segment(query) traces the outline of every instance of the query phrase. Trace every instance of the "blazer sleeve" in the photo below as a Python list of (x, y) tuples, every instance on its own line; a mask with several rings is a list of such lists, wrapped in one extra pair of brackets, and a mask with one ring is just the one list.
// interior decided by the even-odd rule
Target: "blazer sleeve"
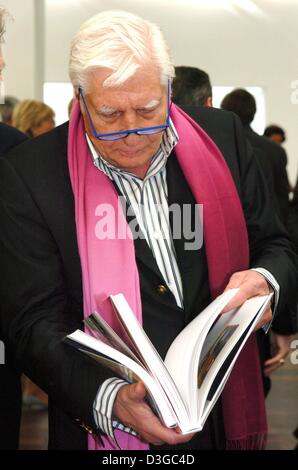
[(274, 181), (274, 185), (277, 202), (278, 212), (280, 217), (282, 221), (286, 227), (288, 215), (289, 209), (289, 192), (288, 194), (289, 185), (287, 171), (287, 156), (285, 151), (282, 147), (278, 146), (276, 150), (276, 154), (274, 160), (275, 170)]
[(294, 195), (292, 200), (290, 204), (290, 207), (288, 219), (288, 227), (291, 238), (293, 242), (296, 253), (298, 253), (298, 180), (297, 182), (294, 189)]
[(62, 264), (57, 245), (25, 183), (7, 158), (0, 158), (0, 218), (1, 222), (0, 239), (0, 285), (1, 311), (0, 326), (4, 339), (9, 345), (14, 354), (18, 367), (23, 371), (49, 395), (55, 404), (76, 421), (93, 427), (94, 423), (92, 405), (101, 383), (111, 376), (108, 370), (99, 367), (90, 359), (63, 342), (63, 337), (81, 326), (74, 318), (68, 298)]
[(277, 215), (270, 197), (267, 185), (252, 148), (246, 146), (242, 126), (234, 115), (234, 121), (236, 145), (238, 152), (238, 160), (240, 179), (239, 190), (247, 226), (248, 232), (250, 252), (250, 266), (266, 268), (275, 278), (280, 286), (280, 299), (273, 325), (274, 330), (282, 334), (288, 334), (296, 332), (296, 323), (294, 319), (297, 303), (297, 285), (298, 281), (297, 258), (286, 230)]
[(14, 128), (3, 123), (0, 123), (0, 155), (4, 155), (6, 153), (11, 149), (16, 146), (22, 143), (28, 139), (28, 137), (24, 134), (18, 130)]

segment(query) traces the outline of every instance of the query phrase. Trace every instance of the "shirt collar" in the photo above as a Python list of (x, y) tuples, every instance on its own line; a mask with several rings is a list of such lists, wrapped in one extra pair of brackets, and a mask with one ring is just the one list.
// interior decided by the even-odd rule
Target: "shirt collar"
[[(146, 175), (146, 179), (160, 172), (165, 165), (168, 158), (174, 148), (178, 142), (179, 138), (177, 132), (171, 119), (170, 120), (170, 125), (163, 133), (161, 145), (156, 153), (153, 157)], [(107, 162), (104, 158), (95, 148), (86, 132), (86, 137), (88, 145), (90, 149), (93, 162), (97, 168), (104, 172), (109, 178), (113, 179), (113, 173), (117, 173), (119, 176), (124, 175), (129, 176), (135, 178), (139, 178), (131, 173), (116, 167)]]

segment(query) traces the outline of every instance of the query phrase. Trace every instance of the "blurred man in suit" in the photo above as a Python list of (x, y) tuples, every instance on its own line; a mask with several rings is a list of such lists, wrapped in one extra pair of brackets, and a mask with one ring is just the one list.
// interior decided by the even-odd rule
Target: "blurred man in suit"
[(282, 221), (286, 224), (289, 207), (288, 188), (287, 175), (286, 171), (287, 159), (285, 151), (277, 144), (264, 137), (259, 135), (252, 129), (251, 124), (257, 111), (255, 97), (245, 89), (236, 89), (225, 96), (221, 104), (222, 109), (236, 113), (240, 118), (244, 127), (245, 133), (253, 148), (259, 150), (261, 158), (259, 160), (263, 170), (265, 178), (270, 182), (269, 187), (275, 202), (275, 207)]
[[(259, 135), (250, 127), (256, 112), (256, 103), (255, 99), (251, 93), (244, 89), (235, 89), (224, 98), (221, 104), (222, 109), (236, 113), (241, 119), (248, 140), (257, 153), (256, 155), (261, 165), (267, 183), (274, 201), (275, 201), (275, 207), (282, 222), (287, 226), (289, 208), (288, 187), (288, 182), (286, 169), (287, 159), (284, 149), (278, 144), (265, 137)], [(283, 359), (290, 351), (292, 336), (297, 330), (296, 319), (296, 309), (291, 307), (285, 306), (285, 311), (274, 319), (272, 330), (275, 332), (274, 341), (275, 345), (273, 347), (269, 341), (269, 337), (264, 335), (262, 331), (258, 333), (259, 345), (264, 366), (264, 374), (265, 393), (268, 394), (270, 387), (270, 380), (268, 376), (278, 365), (278, 361)]]
[[(5, 364), (0, 365), (0, 425), (4, 431), (1, 433), (0, 446), (0, 450), (13, 450), (18, 448), (19, 442), (19, 437), (21, 410), (21, 391), (20, 374), (12, 363), (11, 356), (8, 348), (5, 348)], [(27, 137), (22, 133), (6, 124), (0, 123), (0, 157), (16, 146), (27, 140)], [(1, 322), (0, 325), (0, 341), (2, 337), (1, 332)], [(0, 300), (0, 311), (1, 309), (1, 298)]]
[[(21, 394), (20, 375), (11, 362), (9, 349), (5, 347), (5, 363), (0, 365), (0, 428), (1, 426), (0, 450), (12, 450), (18, 448), (21, 410)], [(25, 135), (13, 128), (3, 123), (0, 123), (0, 157), (6, 153), (11, 149), (27, 139)], [(0, 39), (3, 36), (5, 28), (5, 21), (6, 11), (0, 7)], [(0, 49), (0, 68), (2, 73), (4, 66), (4, 60)], [(0, 322), (0, 341), (2, 338)], [(0, 300), (0, 311), (1, 309), (1, 298)]]
[(212, 107), (212, 88), (209, 76), (206, 72), (195, 67), (187, 66), (175, 66), (175, 76), (172, 85), (172, 101), (179, 105), (188, 105)]
[(273, 141), (280, 145), (286, 141), (286, 135), (285, 131), (281, 127), (274, 124), (271, 124), (265, 128), (264, 133), (263, 135)]
[[(270, 124), (272, 125), (267, 126), (264, 131), (264, 136), (276, 143), (280, 145), (286, 141), (286, 131), (279, 126), (274, 124)], [(289, 193), (293, 191), (294, 189), (288, 179), (288, 191)], [(287, 154), (286, 156), (286, 162), (287, 160)], [(284, 155), (283, 158), (284, 160)]]

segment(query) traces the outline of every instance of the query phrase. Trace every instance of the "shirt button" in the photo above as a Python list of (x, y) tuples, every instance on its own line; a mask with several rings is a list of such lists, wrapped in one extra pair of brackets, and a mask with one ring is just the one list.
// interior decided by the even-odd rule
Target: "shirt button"
[(156, 290), (157, 290), (157, 293), (161, 295), (163, 295), (167, 293), (167, 287), (164, 285), (159, 285)]

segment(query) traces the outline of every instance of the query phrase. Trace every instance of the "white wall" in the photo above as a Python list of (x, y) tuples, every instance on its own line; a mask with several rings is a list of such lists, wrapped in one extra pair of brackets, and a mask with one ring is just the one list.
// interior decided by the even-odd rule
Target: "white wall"
[(6, 30), (5, 43), (2, 47), (6, 64), (6, 68), (4, 72), (5, 90), (7, 95), (11, 94), (22, 99), (35, 97), (37, 92), (35, 88), (35, 51), (34, 40), (35, 36), (34, 25), (34, 0), (0, 0), (1, 6), (7, 8), (13, 17), (14, 21), (8, 20), (6, 26)]
[[(168, 41), (176, 65), (191, 65), (200, 67), (208, 71), (214, 85), (223, 86), (259, 86), (264, 87), (267, 107), (267, 123), (276, 122), (286, 128), (288, 136), (286, 147), (289, 157), (289, 172), (292, 182), (296, 179), (298, 150), (298, 105), (291, 104), (291, 83), (298, 79), (298, 42), (297, 37), (298, 15), (298, 0), (221, 0), (45, 0), (47, 8), (45, 74), (46, 81), (68, 81), (68, 57), (70, 40), (84, 20), (105, 9), (120, 8), (137, 13), (160, 25)], [(30, 82), (32, 75), (31, 68), (34, 61), (30, 55), (32, 50), (32, 33), (29, 29), (24, 37), (25, 25), (31, 24), (32, 0), (9, 0), (0, 3), (14, 6), (16, 19), (14, 28), (20, 28), (20, 36), (14, 36), (15, 45), (12, 51), (11, 31), (7, 37), (7, 50), (15, 57), (9, 57), (11, 69), (7, 71), (10, 92), (23, 97), (25, 92), (33, 96), (36, 92)], [(12, 70), (17, 76), (11, 76)]]
[[(81, 23), (92, 15), (105, 9), (120, 8), (137, 13), (159, 24), (169, 42), (176, 65), (191, 65), (200, 67), (209, 72), (214, 85), (259, 86), (264, 87), (267, 106), (267, 123), (277, 122), (286, 128), (288, 136), (286, 147), (289, 157), (289, 173), (292, 181), (296, 180), (298, 149), (298, 105), (291, 104), (291, 82), (298, 79), (298, 42), (297, 37), (298, 15), (298, 0), (259, 0), (254, 3), (259, 6), (259, 10), (254, 10), (251, 2), (235, 1), (235, 4), (248, 4), (248, 11), (226, 8), (227, 1), (205, 0), (47, 0), (48, 21), (47, 30), (47, 57), (46, 78), (50, 81), (68, 80), (67, 67), (69, 42)], [(250, 7), (256, 14), (249, 13)]]

